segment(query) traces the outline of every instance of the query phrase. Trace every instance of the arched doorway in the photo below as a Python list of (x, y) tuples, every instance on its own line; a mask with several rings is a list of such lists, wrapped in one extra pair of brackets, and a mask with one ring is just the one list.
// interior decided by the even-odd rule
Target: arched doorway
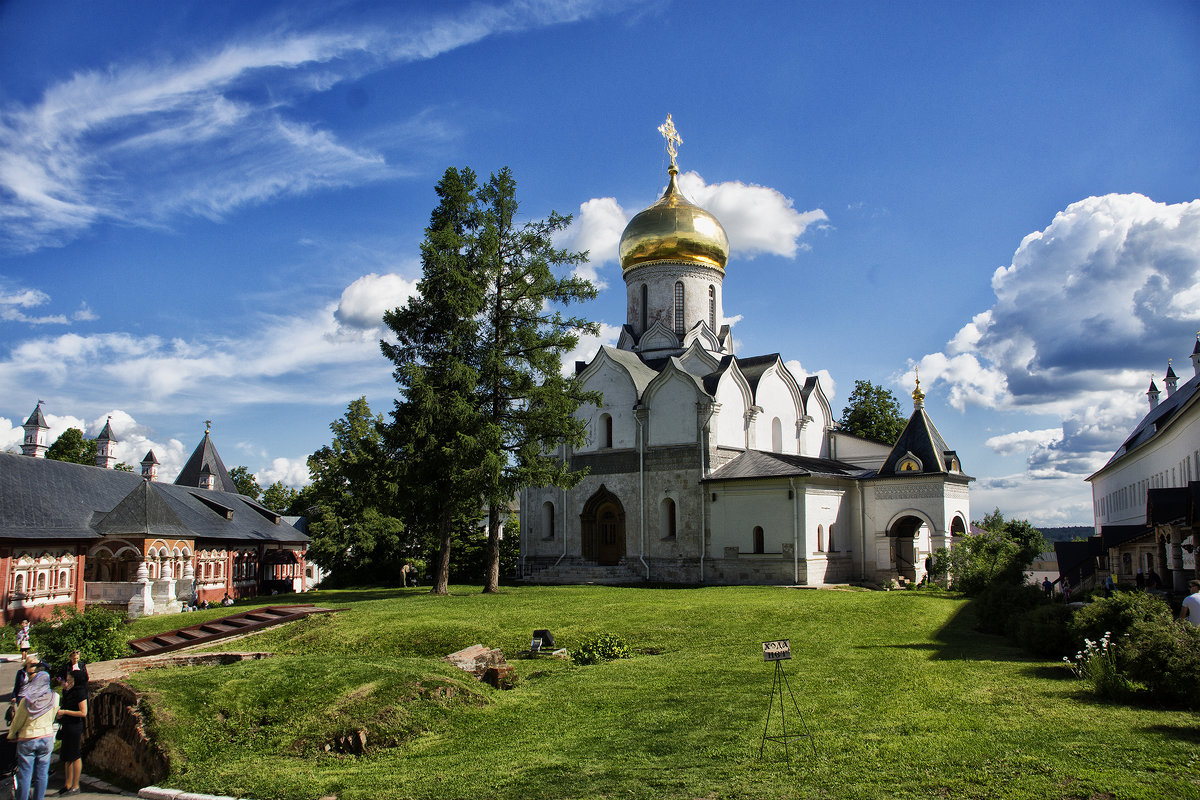
[(888, 529), (888, 535), (892, 544), (891, 551), (893, 567), (899, 577), (912, 581), (917, 580), (917, 538), (922, 527), (927, 523), (919, 517), (908, 515), (897, 518)]
[(603, 485), (587, 502), (581, 514), (582, 554), (583, 558), (594, 561), (600, 565), (617, 565), (625, 554), (625, 512), (619, 499)]

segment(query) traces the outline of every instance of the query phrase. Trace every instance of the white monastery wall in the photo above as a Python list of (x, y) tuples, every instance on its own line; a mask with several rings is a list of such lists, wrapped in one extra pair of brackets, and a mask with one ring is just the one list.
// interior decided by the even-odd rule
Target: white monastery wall
[[(782, 377), (775, 371), (771, 371), (760, 378), (756, 393), (757, 404), (764, 410), (756, 417), (758, 450), (794, 454), (799, 453), (799, 444), (797, 436), (797, 427), (798, 411), (795, 399)], [(775, 420), (779, 421), (777, 430)]]

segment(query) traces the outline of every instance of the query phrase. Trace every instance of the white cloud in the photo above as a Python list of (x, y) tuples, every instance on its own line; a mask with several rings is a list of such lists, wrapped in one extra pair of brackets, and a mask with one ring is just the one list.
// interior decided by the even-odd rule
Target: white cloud
[[(475, 4), (454, 15), (373, 26), (360, 31), (286, 32), (244, 39), (192, 57), (154, 63), (117, 62), (101, 70), (81, 71), (47, 89), (37, 102), (27, 105), (11, 104), (0, 112), (0, 234), (0, 248), (20, 252), (66, 243), (101, 220), (134, 225), (166, 225), (179, 214), (219, 218), (238, 207), (327, 187), (354, 185), (391, 178), (399, 173), (376, 146), (346, 141), (334, 132), (289, 117), (294, 101), (390, 64), (425, 60), (496, 34), (571, 22), (609, 10), (600, 2), (517, 2), (496, 6)], [(241, 90), (264, 75), (271, 76), (270, 91), (258, 96)], [(436, 120), (424, 120), (444, 135), (446, 128)]]
[(978, 519), (995, 507), (1001, 509), (1006, 517), (1029, 520), (1035, 524), (1045, 526), (1079, 524), (1081, 520), (1091, 520), (1092, 506), (1086, 491), (1080, 492), (1079, 476), (1075, 475), (1052, 477), (1037, 477), (1024, 473), (1011, 475), (991, 478), (980, 478), (971, 486), (971, 501), (974, 517)]
[(405, 305), (410, 297), (416, 294), (416, 281), (410, 281), (397, 274), (391, 273), (380, 275), (372, 273), (357, 279), (343, 291), (334, 316), (343, 327), (375, 333), (383, 324), (382, 319), (385, 311)]
[[(1026, 480), (1079, 480), (1104, 464), (1133, 426), (1149, 409), (1145, 395), (1151, 373), (1162, 376), (1169, 356), (1184, 364), (1200, 322), (1200, 201), (1167, 205), (1136, 194), (1111, 195), (1080, 200), (1056, 215), (1050, 225), (1023, 238), (1009, 265), (995, 270), (992, 281), (996, 302), (963, 326), (942, 351), (923, 356), (916, 365), (926, 386), (944, 386), (949, 404), (961, 410), (971, 406), (1057, 416), (1062, 430), (1019, 431), (991, 437), (987, 445), (1001, 453), (1028, 452)], [(912, 371), (901, 380), (911, 383)]]
[(985, 441), (985, 445), (1001, 455), (1007, 455), (1018, 452), (1028, 452), (1034, 448), (1047, 445), (1053, 442), (1063, 441), (1063, 432), (1061, 428), (1051, 428), (1039, 430), (1024, 430), (991, 437)]
[(793, 209), (793, 201), (774, 188), (735, 181), (707, 184), (697, 172), (690, 171), (679, 175), (679, 186), (685, 195), (717, 217), (728, 234), (732, 254), (749, 259), (761, 254), (771, 254), (793, 258), (800, 247), (799, 239), (811, 225), (820, 226), (829, 219), (822, 209), (800, 212)]
[[(798, 240), (812, 226), (823, 227), (828, 220), (824, 210), (796, 211), (791, 200), (774, 188), (732, 181), (708, 185), (698, 173), (691, 171), (679, 175), (679, 186), (687, 197), (716, 216), (726, 230), (730, 243), (731, 257), (752, 258), (761, 253), (794, 257), (798, 249), (808, 249)], [(600, 266), (617, 260), (620, 236), (630, 216), (613, 197), (590, 199), (581, 204), (579, 213), (562, 239), (562, 246), (590, 251), (590, 263), (584, 273), (594, 280)]]
[(575, 366), (577, 361), (590, 362), (602, 345), (615, 346), (621, 331), (621, 327), (600, 322), (600, 330), (598, 335), (581, 335), (576, 348), (562, 357), (562, 373), (567, 376), (575, 375)]
[(264, 468), (255, 474), (255, 479), (264, 489), (278, 480), (287, 486), (298, 489), (308, 484), (311, 479), (307, 464), (307, 457), (291, 459), (291, 458), (279, 457), (272, 459), (270, 466)]
[(613, 197), (589, 199), (580, 205), (580, 210), (563, 236), (558, 246), (579, 251), (588, 251), (589, 261), (576, 270), (577, 274), (595, 283), (599, 289), (606, 286), (597, 269), (604, 264), (617, 261), (619, 240), (628, 219), (625, 212)]
[(797, 360), (790, 360), (784, 363), (797, 379), (799, 383), (803, 384), (804, 380), (811, 375), (815, 374), (818, 378), (821, 387), (825, 394), (827, 399), (832, 403), (836, 393), (836, 383), (829, 372), (823, 369), (819, 370), (815, 373), (808, 373)]

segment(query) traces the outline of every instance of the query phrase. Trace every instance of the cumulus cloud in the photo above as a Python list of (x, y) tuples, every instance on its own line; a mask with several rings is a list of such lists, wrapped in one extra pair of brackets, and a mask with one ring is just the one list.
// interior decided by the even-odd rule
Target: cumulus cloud
[[(800, 212), (793, 208), (793, 201), (774, 188), (734, 181), (707, 184), (697, 172), (690, 171), (679, 175), (679, 187), (689, 199), (714, 214), (724, 226), (730, 242), (731, 256), (750, 259), (763, 253), (793, 258), (799, 249), (806, 249), (799, 239), (811, 226), (822, 227), (829, 221), (822, 209)], [(571, 226), (562, 238), (562, 246), (590, 251), (590, 263), (580, 272), (595, 281), (599, 267), (617, 260), (620, 236), (631, 215), (613, 197), (589, 199), (583, 203)]]
[(338, 322), (345, 328), (371, 332), (377, 331), (383, 324), (382, 319), (385, 311), (405, 305), (410, 297), (416, 294), (416, 281), (411, 281), (393, 273), (381, 275), (372, 273), (357, 279), (343, 291), (334, 315)]
[(797, 360), (790, 360), (784, 363), (802, 385), (804, 380), (812, 375), (816, 375), (827, 399), (832, 403), (836, 393), (836, 383), (832, 377), (828, 370), (822, 369), (814, 373), (808, 373)]
[[(964, 324), (941, 352), (927, 354), (914, 364), (927, 386), (941, 385), (950, 404), (960, 410), (973, 406), (1056, 416), (1062, 420), (1061, 431), (1018, 431), (993, 437), (987, 444), (1003, 454), (1026, 450), (1029, 479), (1071, 478), (1076, 481), (1103, 465), (1135, 423), (1149, 410), (1144, 394), (1152, 373), (1162, 376), (1169, 356), (1185, 364), (1200, 320), (1200, 201), (1166, 205), (1137, 194), (1085, 198), (1060, 211), (1044, 230), (1032, 232), (1020, 243), (1009, 265), (998, 268), (991, 279), (996, 302)], [(900, 380), (911, 382), (912, 370)]]
[(679, 186), (685, 195), (717, 217), (728, 234), (732, 254), (749, 259), (763, 253), (793, 258), (801, 247), (799, 239), (811, 225), (821, 226), (829, 221), (822, 209), (801, 212), (794, 209), (792, 200), (774, 188), (735, 181), (707, 184), (697, 172), (691, 171), (679, 175)]
[[(552, 3), (519, 1), (497, 5), (476, 4), (452, 14), (342, 31), (289, 31), (242, 39), (214, 50), (170, 61), (114, 63), (103, 70), (80, 71), (48, 88), (37, 102), (0, 109), (0, 246), (18, 253), (65, 243), (101, 220), (134, 225), (166, 225), (179, 214), (219, 218), (241, 206), (325, 188), (360, 184), (394, 177), (401, 172), (375, 146), (346, 140), (335, 132), (292, 117), (295, 101), (391, 64), (425, 60), (498, 34), (573, 22), (609, 10), (614, 5), (595, 2)], [(271, 77), (271, 90), (260, 95), (242, 90), (264, 73)], [(432, 131), (444, 136), (445, 124), (425, 118)]]
[(278, 481), (287, 486), (298, 489), (308, 484), (311, 480), (306, 457), (294, 458), (277, 457), (272, 460), (269, 466), (262, 469), (255, 474), (256, 481), (264, 488)]
[(977, 517), (994, 508), (1002, 509), (1006, 517), (1030, 520), (1043, 526), (1079, 524), (1080, 520), (1092, 519), (1092, 505), (1086, 491), (1080, 493), (1079, 475), (1036, 477), (1022, 472), (1011, 475), (979, 479), (971, 486), (971, 504)]

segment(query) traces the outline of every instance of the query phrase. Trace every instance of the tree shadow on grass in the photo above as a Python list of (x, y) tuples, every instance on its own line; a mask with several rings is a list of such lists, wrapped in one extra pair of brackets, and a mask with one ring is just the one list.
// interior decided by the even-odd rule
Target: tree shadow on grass
[(1200, 727), (1185, 725), (1154, 725), (1150, 726), (1143, 726), (1140, 730), (1146, 733), (1157, 734), (1170, 739), (1195, 743), (1200, 743)]

